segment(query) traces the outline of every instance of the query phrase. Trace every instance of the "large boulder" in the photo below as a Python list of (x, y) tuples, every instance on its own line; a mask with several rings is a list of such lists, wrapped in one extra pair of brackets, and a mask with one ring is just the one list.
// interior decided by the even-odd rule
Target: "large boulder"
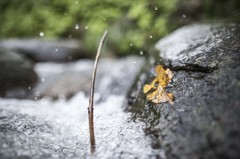
[[(240, 128), (238, 123), (240, 120), (240, 25), (234, 24), (230, 25), (216, 24), (195, 24), (180, 28), (168, 36), (159, 41), (156, 45), (157, 51), (151, 54), (147, 64), (129, 95), (129, 107), (126, 109), (133, 112), (133, 119), (145, 122), (145, 133), (152, 138), (152, 148), (166, 151), (166, 157), (170, 159), (175, 158), (183, 159), (202, 158), (210, 158), (214, 159), (221, 158), (240, 158)], [(173, 70), (174, 76), (173, 80), (166, 90), (174, 94), (175, 99), (173, 107), (168, 103), (154, 104), (146, 100), (146, 96), (143, 93), (143, 85), (152, 81), (155, 74), (154, 69), (157, 64), (160, 64), (167, 68)]]
[[(39, 63), (35, 64), (35, 70), (38, 74), (40, 79), (38, 84), (33, 88), (31, 90), (31, 95), (28, 97), (37, 99), (44, 98), (48, 98), (55, 99), (64, 98), (68, 99), (75, 95), (80, 91), (86, 94), (90, 94), (90, 88), (94, 61), (90, 60), (79, 60), (79, 61), (68, 63), (49, 63), (51, 62), (43, 63)], [(142, 67), (143, 59), (136, 56), (130, 57), (119, 59), (101, 58), (98, 66), (95, 92), (97, 93), (101, 92), (101, 100), (107, 99), (109, 95), (119, 95), (125, 93), (130, 88), (131, 84), (130, 82), (126, 81), (126, 79), (130, 79), (129, 74), (137, 74), (136, 71)]]
[(14, 52), (8, 50), (4, 48), (0, 47), (0, 91), (1, 95), (5, 95), (6, 91), (14, 88), (21, 87), (27, 88), (36, 82), (38, 78), (37, 75), (33, 69), (31, 62), (20, 55)]
[(32, 39), (10, 39), (8, 40), (4, 40), (0, 41), (0, 46), (2, 46), (8, 49), (17, 51), (17, 52), (21, 53), (30, 58), (34, 61), (38, 62), (53, 61), (70, 61), (82, 58), (92, 57), (92, 54), (87, 54), (82, 45), (79, 41), (75, 40), (52, 40)]

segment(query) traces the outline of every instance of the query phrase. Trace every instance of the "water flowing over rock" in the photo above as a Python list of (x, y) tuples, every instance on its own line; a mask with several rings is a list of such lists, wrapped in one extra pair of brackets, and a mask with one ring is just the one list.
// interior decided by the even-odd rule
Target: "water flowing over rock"
[[(195, 24), (180, 28), (168, 36), (160, 40), (156, 45), (156, 52), (152, 53), (144, 70), (140, 75), (133, 89), (129, 94), (129, 106), (127, 110), (133, 113), (133, 120), (145, 122), (145, 131), (146, 135), (152, 138), (152, 147), (160, 150), (164, 149), (166, 153), (167, 158), (182, 158), (186, 159), (199, 158), (232, 158), (236, 159), (240, 157), (240, 129), (238, 122), (240, 119), (240, 61), (240, 26), (236, 24), (229, 25), (217, 24)], [(173, 93), (175, 99), (173, 107), (167, 103), (163, 104), (153, 104), (145, 100), (146, 98), (142, 91), (143, 85), (152, 80), (154, 76), (154, 68), (157, 64), (161, 64), (173, 71), (175, 75), (167, 90)]]
[[(140, 122), (135, 122), (131, 121), (131, 113), (122, 112), (126, 94), (143, 65), (143, 59), (138, 57), (128, 57), (119, 60), (107, 59), (101, 59), (99, 64), (95, 97), (95, 131), (97, 147), (94, 156), (90, 155), (89, 135), (87, 115), (88, 97), (83, 91), (80, 91), (67, 101), (63, 99), (52, 101), (45, 98), (40, 100), (35, 100), (0, 99), (0, 158), (31, 158), (35, 159), (44, 158), (137, 158), (152, 158), (158, 156), (164, 158), (164, 152), (152, 149), (148, 138), (146, 138), (142, 128), (143, 124)], [(48, 63), (36, 65), (36, 70), (40, 77), (45, 76), (45, 82), (47, 82), (49, 75), (63, 74), (65, 77), (67, 72), (73, 70), (80, 73), (84, 70), (91, 72), (93, 65), (93, 61), (80, 61), (70, 64), (58, 64)], [(59, 89), (61, 90), (61, 84)]]

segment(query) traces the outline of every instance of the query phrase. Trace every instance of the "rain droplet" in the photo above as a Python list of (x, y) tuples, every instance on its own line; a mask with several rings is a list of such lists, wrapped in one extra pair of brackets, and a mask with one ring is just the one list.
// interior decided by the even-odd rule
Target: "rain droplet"
[(134, 61), (134, 65), (135, 64), (138, 62)]
[(131, 44), (130, 42), (130, 46), (133, 46), (132, 42)]
[(156, 12), (158, 9), (156, 5), (155, 8)]
[(34, 97), (34, 100), (37, 100), (37, 97)]
[(181, 16), (184, 18), (186, 18), (186, 15), (184, 14)]
[(85, 26), (86, 31), (88, 28), (88, 26)]
[(58, 48), (57, 49), (56, 47), (55, 52), (58, 52)]
[(152, 39), (152, 35), (150, 35), (149, 38)]
[(75, 26), (76, 31), (77, 30), (79, 29), (79, 25), (77, 23)]
[(139, 54), (142, 55), (143, 55), (143, 51), (141, 50)]
[(42, 38), (44, 36), (44, 32), (40, 32), (39, 34)]
[(41, 82), (44, 82), (45, 80), (45, 78), (41, 78)]
[(31, 90), (31, 87), (28, 87), (29, 90)]
[(78, 5), (80, 3), (77, 1), (75, 1), (75, 4)]

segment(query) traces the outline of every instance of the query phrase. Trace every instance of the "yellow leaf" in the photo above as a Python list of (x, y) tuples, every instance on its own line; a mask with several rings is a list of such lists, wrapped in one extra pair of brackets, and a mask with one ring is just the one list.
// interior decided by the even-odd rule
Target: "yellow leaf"
[(170, 81), (173, 77), (173, 74), (171, 70), (168, 68), (167, 67), (166, 71), (165, 71), (168, 76), (168, 77)]
[(147, 84), (146, 84), (143, 89), (144, 89), (144, 93), (145, 93), (149, 92), (152, 88), (152, 86)]
[[(173, 105), (173, 101), (174, 97), (172, 93), (168, 93), (163, 89), (166, 87), (173, 77), (173, 74), (171, 70), (167, 68), (166, 71), (161, 65), (157, 65), (155, 69), (156, 75), (155, 79), (150, 83), (152, 84), (146, 84), (143, 89), (144, 94), (147, 94), (147, 100), (152, 101), (150, 102), (157, 103), (168, 102)], [(153, 90), (151, 93), (150, 90)]]

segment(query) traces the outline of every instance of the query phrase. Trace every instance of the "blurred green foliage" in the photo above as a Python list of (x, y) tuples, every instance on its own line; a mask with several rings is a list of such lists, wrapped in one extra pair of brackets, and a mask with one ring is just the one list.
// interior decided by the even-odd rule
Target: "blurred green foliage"
[(45, 38), (77, 38), (82, 39), (86, 47), (90, 52), (95, 50), (99, 40), (104, 30), (108, 29), (109, 33), (108, 46), (109, 50), (119, 55), (123, 55), (133, 53), (137, 54), (141, 51), (147, 50), (155, 42), (163, 36), (179, 26), (198, 20), (202, 17), (227, 16), (233, 14), (239, 14), (237, 0), (227, 1), (229, 0), (194, 0), (131, 0), (127, 1), (121, 0), (104, 0), (100, 1), (96, 0), (53, 0), (49, 1), (45, 0), (0, 0), (0, 38), (21, 37), (19, 38), (39, 37), (39, 32), (44, 32)]

